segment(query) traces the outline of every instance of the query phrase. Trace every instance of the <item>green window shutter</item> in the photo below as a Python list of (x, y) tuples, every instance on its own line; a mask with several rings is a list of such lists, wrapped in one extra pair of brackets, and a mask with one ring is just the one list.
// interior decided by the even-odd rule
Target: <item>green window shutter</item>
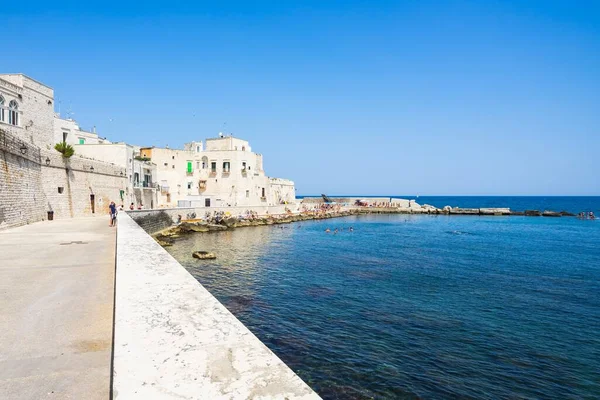
[(85, 139), (81, 138), (79, 140), (79, 144), (85, 144)]
[(192, 162), (188, 161), (187, 166), (187, 172), (190, 173), (192, 172)]

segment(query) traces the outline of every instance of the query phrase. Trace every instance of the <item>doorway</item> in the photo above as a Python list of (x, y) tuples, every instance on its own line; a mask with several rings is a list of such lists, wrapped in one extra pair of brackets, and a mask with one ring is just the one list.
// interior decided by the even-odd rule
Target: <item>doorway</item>
[(95, 212), (95, 196), (94, 194), (90, 194), (90, 198), (92, 214), (96, 213)]

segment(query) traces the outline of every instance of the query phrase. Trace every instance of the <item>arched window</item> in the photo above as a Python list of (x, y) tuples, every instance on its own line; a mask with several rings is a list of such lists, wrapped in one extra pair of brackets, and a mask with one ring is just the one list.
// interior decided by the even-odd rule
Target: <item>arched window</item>
[(3, 96), (1, 94), (0, 96), (0, 122), (4, 122), (5, 120), (5, 108), (4, 110), (5, 104), (5, 100)]
[(202, 156), (202, 169), (206, 169), (208, 166), (208, 159), (205, 155), (203, 158)]
[(12, 125), (18, 126), (19, 124), (19, 117), (18, 104), (15, 100), (11, 100), (9, 104), (8, 117), (8, 123)]

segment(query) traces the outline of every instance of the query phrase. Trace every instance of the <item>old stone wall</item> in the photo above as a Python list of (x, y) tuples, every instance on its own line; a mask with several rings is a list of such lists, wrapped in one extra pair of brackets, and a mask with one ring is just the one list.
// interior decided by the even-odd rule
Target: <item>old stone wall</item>
[(81, 158), (75, 155), (68, 159), (63, 158), (61, 154), (54, 151), (42, 151), (42, 184), (47, 202), (46, 207), (48, 211), (54, 211), (55, 219), (94, 215), (93, 214), (107, 215), (109, 211), (108, 206), (112, 200), (118, 205), (126, 202), (127, 178), (120, 176), (121, 167), (93, 160)]
[(0, 130), (0, 229), (27, 224), (41, 220), (45, 218), (45, 212), (44, 208), (45, 198), (41, 185), (41, 169), (39, 148), (27, 143), (4, 131)]

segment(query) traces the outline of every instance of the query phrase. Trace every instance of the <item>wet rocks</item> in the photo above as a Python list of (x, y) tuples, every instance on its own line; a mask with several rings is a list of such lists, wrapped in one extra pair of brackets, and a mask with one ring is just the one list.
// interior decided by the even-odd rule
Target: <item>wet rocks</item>
[(216, 259), (216, 255), (214, 253), (205, 251), (197, 251), (192, 254), (192, 256), (195, 258), (203, 260), (210, 259)]
[(202, 232), (215, 231), (223, 231), (228, 229), (228, 227), (224, 225), (214, 224), (207, 224), (205, 225), (207, 229), (207, 230)]
[(576, 216), (575, 214), (565, 211), (560, 211), (561, 216)]
[(169, 241), (163, 240), (156, 238), (155, 239), (156, 241), (160, 246), (165, 247), (172, 246), (172, 243)]
[(208, 224), (202, 221), (198, 221), (200, 222), (182, 222), (178, 227), (181, 232), (207, 232), (211, 229), (208, 226)]
[(480, 215), (511, 215), (511, 210), (508, 208), (481, 208), (479, 209)]
[(525, 210), (524, 213), (525, 216), (540, 216), (543, 214), (538, 210)]
[(475, 208), (460, 208), (457, 207), (450, 209), (449, 214), (454, 215), (479, 215), (479, 209)]
[(562, 216), (561, 213), (552, 211), (545, 210), (542, 214), (542, 216), (547, 217), (560, 217)]

